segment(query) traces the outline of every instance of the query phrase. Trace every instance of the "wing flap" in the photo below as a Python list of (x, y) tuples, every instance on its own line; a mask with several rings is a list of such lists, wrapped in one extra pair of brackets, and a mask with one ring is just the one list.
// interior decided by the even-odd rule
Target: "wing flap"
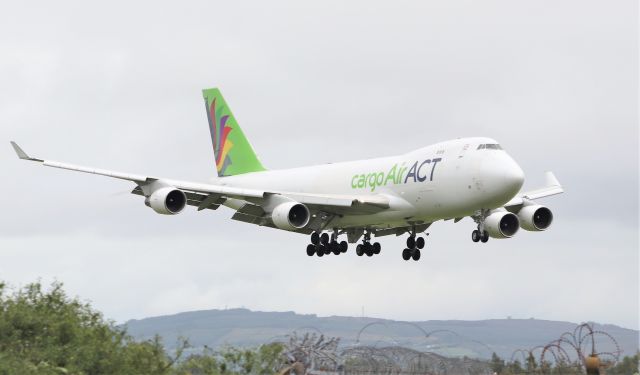
[(344, 214), (371, 214), (379, 212), (389, 208), (390, 204), (389, 198), (383, 195), (343, 195), (321, 194), (279, 192), (277, 193), (321, 211), (325, 211), (330, 213), (343, 215)]

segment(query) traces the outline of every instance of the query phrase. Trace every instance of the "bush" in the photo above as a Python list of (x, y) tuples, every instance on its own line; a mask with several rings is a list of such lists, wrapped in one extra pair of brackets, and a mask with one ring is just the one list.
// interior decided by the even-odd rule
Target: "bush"
[(104, 320), (102, 314), (92, 309), (90, 305), (68, 297), (63, 290), (61, 283), (53, 283), (49, 289), (45, 291), (40, 283), (32, 283), (12, 293), (8, 291), (5, 285), (0, 283), (0, 374), (164, 374), (169, 373), (173, 362), (166, 354), (161, 341), (158, 337), (147, 342), (136, 342), (123, 330), (116, 327), (113, 322)]

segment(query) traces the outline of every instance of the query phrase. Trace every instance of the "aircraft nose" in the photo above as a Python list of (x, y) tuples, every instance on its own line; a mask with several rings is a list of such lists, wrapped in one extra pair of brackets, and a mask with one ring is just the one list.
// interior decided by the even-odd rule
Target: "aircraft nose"
[(509, 187), (513, 191), (518, 192), (522, 186), (524, 182), (524, 172), (520, 167), (512, 158), (507, 156), (509, 161), (505, 163), (505, 167), (504, 174), (505, 185)]
[(519, 192), (524, 182), (524, 172), (516, 162), (506, 153), (500, 151), (500, 154), (497, 153), (489, 155), (483, 159), (482, 166), (482, 180), (487, 193), (489, 193), (498, 200), (509, 200)]

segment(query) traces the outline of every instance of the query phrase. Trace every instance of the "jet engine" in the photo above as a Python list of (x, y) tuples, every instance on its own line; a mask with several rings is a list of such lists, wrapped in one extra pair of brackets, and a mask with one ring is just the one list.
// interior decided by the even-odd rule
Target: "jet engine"
[(553, 215), (550, 209), (544, 206), (538, 205), (530, 205), (522, 207), (518, 213), (518, 217), (520, 220), (520, 226), (524, 229), (530, 231), (544, 231), (550, 226), (553, 220)]
[(178, 189), (171, 187), (164, 187), (154, 191), (150, 196), (145, 199), (145, 204), (159, 214), (172, 215), (180, 213), (184, 208), (187, 202), (187, 199), (185, 193)]
[(516, 234), (520, 226), (519, 217), (509, 211), (493, 211), (484, 221), (484, 227), (491, 237), (496, 238), (509, 238)]
[(293, 230), (302, 228), (306, 226), (310, 219), (310, 213), (307, 207), (301, 203), (293, 202), (286, 202), (278, 205), (272, 210), (271, 217), (274, 225), (279, 228), (285, 230)]

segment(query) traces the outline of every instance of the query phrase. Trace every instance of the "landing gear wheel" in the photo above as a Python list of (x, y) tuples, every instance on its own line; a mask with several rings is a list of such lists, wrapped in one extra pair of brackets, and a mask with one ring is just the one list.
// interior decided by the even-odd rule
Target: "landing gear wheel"
[(402, 253), (402, 256), (403, 260), (408, 261), (411, 257), (411, 250), (407, 248), (405, 248)]
[(313, 232), (311, 235), (311, 243), (314, 245), (318, 245), (320, 240), (320, 236), (319, 235), (317, 232)]
[(339, 255), (341, 252), (339, 246), (339, 244), (335, 241), (334, 241), (330, 243), (331, 251), (334, 255)]
[(356, 252), (357, 256), (362, 256), (364, 253), (363, 245), (362, 244), (358, 244), (356, 248)]
[(412, 234), (412, 236), (408, 237), (406, 242), (407, 246), (407, 248), (411, 249), (415, 248), (416, 242), (415, 238)]
[(420, 258), (421, 254), (420, 250), (416, 249), (414, 249), (411, 255), (413, 260), (416, 261), (418, 261)]
[(481, 236), (480, 240), (482, 243), (486, 243), (489, 239), (489, 235), (487, 231), (483, 231), (483, 232)]
[(375, 242), (372, 246), (373, 250), (373, 254), (379, 254), (381, 250), (381, 245), (377, 242)]
[(320, 236), (320, 242), (325, 245), (327, 245), (329, 242), (329, 237), (328, 233), (322, 233)]
[(345, 253), (347, 251), (348, 247), (348, 243), (345, 241), (343, 241), (339, 243), (340, 252)]
[(471, 237), (473, 242), (479, 242), (481, 236), (479, 231), (478, 230), (474, 230)]
[(329, 245), (328, 244), (326, 245), (321, 245), (321, 247), (324, 251), (324, 254), (327, 255), (331, 254), (331, 250)]
[(315, 253), (316, 252), (315, 245), (311, 244), (310, 243), (307, 247), (306, 252), (308, 256), (313, 256)]
[(364, 244), (364, 251), (367, 256), (370, 257), (374, 255), (374, 251), (373, 246), (369, 243), (368, 242)]
[(425, 239), (422, 237), (418, 237), (415, 242), (416, 242), (415, 244), (418, 249), (420, 249), (424, 248), (425, 244)]
[(320, 247), (318, 247), (316, 251), (316, 255), (319, 257), (323, 257), (324, 255), (324, 251), (321, 245)]

